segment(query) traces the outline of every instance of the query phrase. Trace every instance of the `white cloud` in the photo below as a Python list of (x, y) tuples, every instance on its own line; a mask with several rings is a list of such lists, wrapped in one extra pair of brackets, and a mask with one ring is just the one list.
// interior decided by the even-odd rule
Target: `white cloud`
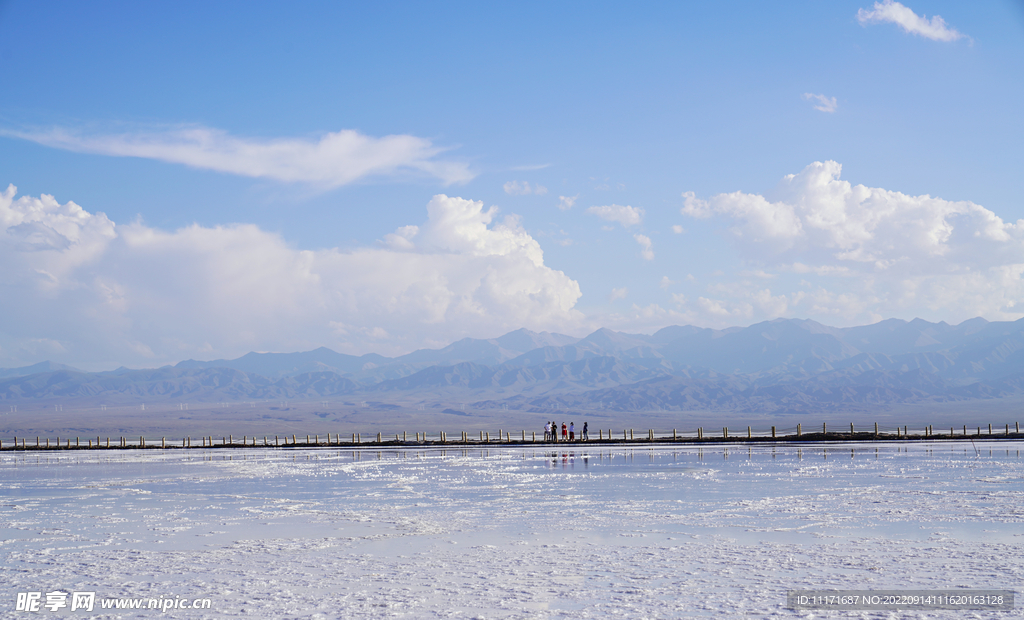
[(482, 203), (438, 194), (428, 203), (425, 223), (399, 228), (378, 248), (307, 250), (291, 248), (279, 236), (248, 224), (207, 227), (195, 225), (168, 232), (139, 223), (115, 224), (101, 213), (90, 213), (71, 202), (61, 204), (51, 196), (16, 198), (13, 186), (0, 195), (0, 283), (7, 302), (0, 305), (0, 366), (39, 361), (33, 353), (45, 341), (55, 343), (65, 351), (54, 360), (85, 365), (156, 364), (192, 357), (236, 356), (251, 350), (293, 351), (323, 345), (345, 352), (400, 353), (427, 345), (426, 338), (448, 342), (467, 336), (488, 337), (525, 326), (534, 329), (574, 330), (582, 317), (574, 307), (581, 294), (578, 284), (563, 273), (545, 266), (541, 247), (512, 216), (497, 222), (497, 209), (484, 209)]
[(654, 260), (654, 253), (652, 247), (652, 242), (650, 238), (641, 234), (635, 234), (634, 238), (641, 247), (641, 256), (646, 260)]
[[(1018, 319), (1024, 315), (1024, 221), (1008, 223), (989, 210), (968, 201), (949, 201), (927, 195), (913, 196), (894, 191), (851, 184), (840, 179), (841, 165), (831, 161), (811, 164), (798, 174), (785, 176), (769, 197), (739, 192), (721, 194), (704, 201), (687, 191), (682, 214), (698, 218), (716, 218), (725, 222), (738, 251), (751, 268), (737, 273), (734, 277), (765, 277), (779, 273), (772, 291), (755, 294), (738, 280), (733, 289), (718, 288), (702, 307), (710, 315), (770, 318), (774, 311), (866, 322), (873, 316), (921, 316), (939, 320), (956, 321), (980, 315), (990, 319)], [(792, 279), (797, 275), (809, 279), (795, 288)]]
[(676, 234), (683, 234), (685, 231), (684, 227), (680, 225), (673, 225), (671, 228), (672, 232)]
[(609, 301), (614, 301), (620, 299), (624, 299), (628, 294), (628, 289), (624, 287), (622, 288), (613, 288), (609, 296)]
[(510, 181), (503, 185), (504, 192), (508, 195), (528, 195), (532, 194), (539, 195), (543, 195), (547, 193), (547, 188), (539, 184), (532, 187), (528, 182)]
[(902, 28), (905, 32), (921, 36), (933, 40), (947, 42), (955, 41), (965, 37), (962, 33), (948, 26), (941, 16), (936, 15), (930, 20), (923, 16), (919, 16), (906, 6), (892, 0), (883, 0), (883, 2), (875, 2), (871, 10), (859, 9), (857, 13), (857, 19), (862, 24), (887, 22), (896, 24)]
[(367, 177), (416, 171), (433, 176), (447, 184), (467, 182), (475, 176), (464, 162), (438, 158), (445, 149), (433, 145), (429, 140), (409, 135), (392, 135), (376, 138), (349, 129), (326, 134), (317, 139), (286, 138), (282, 139), (237, 138), (221, 130), (202, 127), (189, 128), (106, 135), (88, 135), (61, 128), (44, 131), (4, 131), (3, 134), (70, 151), (114, 156), (137, 157), (187, 165), (191, 167), (244, 176), (310, 184), (327, 188), (342, 186)]
[(804, 93), (801, 97), (805, 100), (816, 102), (813, 106), (817, 110), (828, 113), (834, 113), (837, 108), (837, 101), (835, 97), (827, 97), (821, 94)]
[(671, 280), (668, 276), (664, 276), (661, 280), (659, 286), (663, 289), (667, 289), (678, 282)]
[(624, 206), (614, 204), (605, 206), (593, 206), (588, 208), (587, 212), (600, 218), (607, 221), (616, 222), (627, 228), (641, 223), (644, 213), (643, 208), (635, 208), (631, 206)]
[(570, 197), (564, 196), (559, 196), (559, 201), (558, 208), (563, 211), (571, 209), (575, 204), (580, 194), (578, 194)]

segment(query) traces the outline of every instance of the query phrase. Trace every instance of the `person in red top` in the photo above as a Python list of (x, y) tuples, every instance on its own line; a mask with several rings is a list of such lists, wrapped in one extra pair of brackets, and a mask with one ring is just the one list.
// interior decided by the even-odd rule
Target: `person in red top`
[(567, 441), (568, 439), (568, 433), (567, 426), (564, 422), (562, 425), (562, 435), (563, 441)]

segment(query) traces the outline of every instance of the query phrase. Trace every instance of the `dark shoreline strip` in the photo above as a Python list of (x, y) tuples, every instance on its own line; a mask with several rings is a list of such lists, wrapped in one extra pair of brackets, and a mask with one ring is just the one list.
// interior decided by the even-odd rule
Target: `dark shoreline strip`
[(503, 440), (481, 441), (477, 440), (377, 441), (349, 442), (300, 442), (277, 445), (226, 443), (207, 445), (168, 445), (164, 448), (158, 440), (144, 445), (107, 445), (37, 446), (32, 443), (16, 446), (4, 444), (0, 452), (44, 452), (150, 450), (286, 449), (333, 448), (357, 449), (374, 448), (460, 447), (530, 447), (564, 449), (604, 446), (679, 446), (769, 444), (824, 444), (870, 442), (937, 442), (968, 441), (979, 442), (1024, 440), (1024, 433), (969, 435), (899, 435), (888, 433), (876, 435), (872, 432), (854, 433), (819, 433), (770, 437), (689, 437), (622, 440), (618, 439), (592, 439), (585, 441), (566, 442)]

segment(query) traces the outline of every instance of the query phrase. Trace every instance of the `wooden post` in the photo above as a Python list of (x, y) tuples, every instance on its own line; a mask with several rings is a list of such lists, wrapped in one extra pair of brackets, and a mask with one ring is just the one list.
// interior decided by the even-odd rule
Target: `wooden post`
[(774, 426), (771, 427), (772, 437), (773, 439), (776, 438), (776, 427)]
[(522, 442), (526, 443), (525, 442), (525, 430), (522, 430)]
[(603, 440), (603, 429), (599, 429), (599, 440)]
[(673, 440), (674, 442), (677, 438), (677, 435), (675, 427), (673, 430)]
[(874, 424), (874, 435), (877, 439), (878, 433), (878, 425), (876, 421)]
[(801, 426), (802, 425), (798, 423), (797, 428), (797, 435), (798, 437), (802, 435)]
[(855, 433), (854, 429), (854, 425), (851, 421), (850, 428), (850, 433), (852, 437)]
[(728, 438), (728, 429), (727, 427), (723, 427), (723, 438)]
[(966, 425), (964, 425), (963, 428), (963, 434), (965, 437), (967, 436)]
[[(78, 437), (76, 437), (76, 447), (77, 449), (80, 445), (80, 438)], [(23, 439), (23, 443), (24, 445), (24, 441)]]
[(162, 437), (162, 449), (166, 449), (166, 437)]
[(629, 436), (630, 440), (633, 440), (633, 429), (629, 429)]
[[(510, 435), (507, 431), (505, 434), (506, 438), (506, 443), (510, 443)], [(500, 440), (500, 436), (499, 434), (499, 438)]]
[(536, 431), (532, 431), (532, 442), (535, 443), (536, 443)]
[(752, 427), (748, 426), (748, 439), (750, 439), (752, 437), (751, 428)]
[(479, 439), (482, 443), (484, 439), (483, 432), (481, 429)]
[(292, 440), (292, 445), (294, 445), (297, 443), (296, 438), (296, 437), (293, 433)]
[(827, 432), (826, 428), (826, 423), (823, 422), (823, 434), (826, 434)]
[(988, 425), (988, 434), (991, 435), (992, 435), (992, 426), (990, 422)]
[(405, 431), (403, 431), (402, 437), (402, 441), (405, 442), (407, 441), (407, 432)]
[(486, 434), (486, 440), (489, 444), (489, 430)]
[(502, 436), (503, 432), (500, 428), (499, 430), (498, 437), (498, 441), (500, 444)]

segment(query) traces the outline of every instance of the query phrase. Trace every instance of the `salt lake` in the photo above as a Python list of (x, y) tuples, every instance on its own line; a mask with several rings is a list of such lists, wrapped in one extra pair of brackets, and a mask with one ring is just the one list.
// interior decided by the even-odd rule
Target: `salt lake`
[[(1017, 441), (931, 442), (895, 443), (583, 447), (356, 450), (340, 449), (250, 449), (35, 452), (8, 452), (0, 456), (2, 608), (13, 613), (17, 592), (95, 591), (98, 597), (212, 598), (211, 610), (39, 612), (43, 616), (222, 618), (488, 618), (921, 617), (938, 618), (993, 617), (993, 612), (842, 612), (796, 611), (786, 608), (786, 592), (796, 589), (848, 589), (867, 590), (966, 588), (1018, 590), (1024, 570), (1024, 470)], [(1019, 607), (998, 616), (1021, 616)]]

